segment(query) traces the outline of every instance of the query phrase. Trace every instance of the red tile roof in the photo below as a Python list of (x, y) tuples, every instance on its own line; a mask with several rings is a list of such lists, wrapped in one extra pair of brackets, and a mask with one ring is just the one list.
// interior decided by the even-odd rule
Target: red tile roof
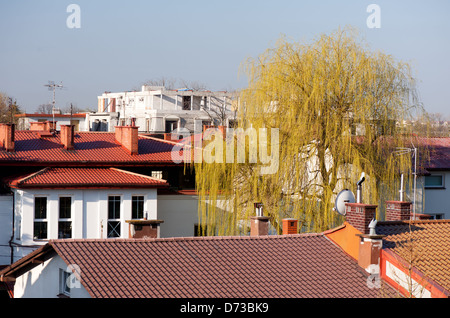
[(433, 280), (448, 291), (450, 291), (450, 220), (421, 220), (419, 221), (400, 221), (378, 222), (376, 228), (377, 234), (388, 235), (383, 240), (383, 248), (388, 248), (405, 260), (413, 259), (413, 265), (425, 275)]
[(143, 188), (167, 187), (168, 183), (165, 180), (157, 179), (144, 175), (134, 173), (114, 168), (62, 168), (57, 167), (53, 168), (45, 168), (35, 173), (7, 180), (10, 187), (17, 188), (108, 188), (134, 188), (138, 187)]
[(427, 158), (424, 160), (423, 165), (426, 170), (445, 170), (450, 169), (450, 137), (432, 137), (428, 138), (422, 137), (417, 137), (412, 140), (416, 147), (426, 147), (428, 150)]
[(137, 165), (156, 165), (160, 164), (169, 165), (175, 164), (172, 159), (171, 154), (174, 143), (154, 138), (140, 136), (138, 141), (139, 153), (136, 155), (132, 155), (125, 149), (121, 145), (116, 142), (114, 133), (106, 132), (76, 132), (74, 140), (74, 150), (65, 150), (61, 142), (60, 133), (56, 132), (54, 136), (40, 138), (37, 131), (31, 131), (26, 130), (15, 132), (15, 152), (9, 152), (0, 149), (0, 165), (10, 165), (15, 164), (49, 166), (62, 165), (66, 166), (75, 165), (79, 166), (94, 165), (124, 166)]
[[(253, 237), (246, 236), (226, 237), (203, 237), (152, 239), (82, 239), (52, 240), (39, 250), (54, 250), (68, 264), (77, 264), (81, 271), (81, 283), (92, 297), (105, 298), (139, 297), (152, 298), (241, 298), (282, 298), (301, 297), (316, 298), (339, 297), (343, 298), (396, 296), (396, 292), (387, 285), (379, 289), (368, 287), (367, 282), (368, 275), (356, 262), (322, 234), (298, 234), (284, 236), (280, 235)], [(28, 261), (32, 266), (32, 259), (41, 253), (37, 250), (0, 273), (5, 277), (13, 275), (16, 268), (20, 268)]]
[(65, 114), (50, 114), (32, 113), (24, 113), (20, 114), (15, 114), (14, 116), (18, 118), (25, 117), (37, 117), (52, 118), (53, 116), (56, 118), (72, 118), (70, 117), (79, 118), (85, 118), (87, 114), (85, 113)]

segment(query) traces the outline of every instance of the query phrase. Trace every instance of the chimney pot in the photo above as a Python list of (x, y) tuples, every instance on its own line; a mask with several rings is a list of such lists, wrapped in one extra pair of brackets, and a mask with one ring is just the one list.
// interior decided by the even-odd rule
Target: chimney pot
[(138, 153), (138, 126), (115, 126), (115, 137), (116, 141), (124, 147), (129, 153), (133, 155), (137, 155)]
[(46, 122), (30, 122), (30, 130), (33, 131), (45, 131), (47, 126)]
[(345, 217), (347, 222), (362, 233), (365, 234), (369, 234), (369, 229), (368, 227), (371, 221), (376, 218), (376, 211), (377, 205), (373, 205), (358, 203), (346, 203), (346, 213)]
[(129, 223), (129, 238), (160, 238), (160, 224), (165, 221), (159, 220), (149, 220), (143, 219), (145, 220), (128, 220), (125, 222)]
[(56, 129), (56, 121), (46, 121), (45, 124), (45, 128), (44, 130), (49, 132), (57, 130)]
[(380, 261), (381, 251), (383, 244), (382, 240), (386, 235), (377, 235), (357, 234), (360, 238), (359, 253), (358, 260), (358, 264), (368, 272), (371, 273), (373, 272), (373, 267), (375, 267), (379, 274), (380, 265)]
[(15, 134), (15, 125), (13, 124), (1, 124), (0, 131), (0, 143), (2, 148), (9, 152), (14, 152), (15, 148), (14, 136)]
[(282, 220), (282, 234), (285, 235), (293, 234), (297, 234), (298, 222), (298, 220), (293, 218), (286, 218)]
[(386, 201), (386, 205), (385, 220), (388, 221), (397, 221), (408, 220), (410, 219), (411, 211), (411, 202), (399, 201)]
[(254, 204), (255, 212), (256, 216), (263, 216), (263, 204), (261, 202), (257, 202), (255, 203)]
[(268, 235), (269, 229), (269, 223), (270, 217), (260, 216), (254, 216), (252, 217), (251, 218), (251, 224), (250, 235), (253, 236), (257, 236)]
[(60, 134), (61, 142), (63, 145), (65, 149), (70, 150), (74, 149), (74, 125), (61, 125), (61, 129)]

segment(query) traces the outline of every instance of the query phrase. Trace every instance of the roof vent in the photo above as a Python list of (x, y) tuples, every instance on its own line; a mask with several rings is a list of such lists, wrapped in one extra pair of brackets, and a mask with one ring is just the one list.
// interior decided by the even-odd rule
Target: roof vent
[(362, 184), (365, 180), (365, 174), (366, 173), (362, 172), (361, 176), (358, 182), (357, 183), (357, 203), (362, 203)]

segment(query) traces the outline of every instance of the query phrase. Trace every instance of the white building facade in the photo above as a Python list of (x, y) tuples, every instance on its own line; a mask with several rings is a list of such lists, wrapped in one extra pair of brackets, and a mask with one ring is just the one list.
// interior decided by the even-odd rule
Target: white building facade
[(91, 131), (113, 131), (114, 125), (124, 125), (133, 123), (139, 127), (139, 132), (154, 133), (168, 133), (177, 128), (185, 128), (191, 132), (202, 131), (202, 125), (213, 125), (232, 126), (235, 122), (239, 99), (236, 93), (221, 91), (198, 91), (186, 89), (170, 90), (160, 86), (144, 86), (141, 91), (123, 92), (116, 93), (106, 92), (98, 97), (98, 112), (89, 114), (88, 120)]
[[(105, 238), (112, 237), (129, 238), (129, 225), (124, 221), (133, 219), (134, 202), (138, 201), (148, 219), (157, 219), (157, 189), (91, 189), (87, 190), (67, 189), (62, 190), (54, 189), (50, 190), (30, 189), (25, 190), (13, 189), (15, 206), (14, 221), (14, 239), (12, 240), (14, 261), (23, 257), (31, 251), (44, 244), (50, 239), (69, 238), (81, 239), (86, 238)], [(134, 216), (141, 219), (143, 215)]]
[(29, 130), (32, 122), (38, 122), (55, 121), (56, 123), (55, 129), (59, 131), (61, 129), (61, 125), (74, 125), (74, 131), (89, 131), (89, 127), (88, 122), (89, 122), (89, 118), (87, 113), (69, 115), (71, 114), (32, 114), (26, 113), (24, 114), (17, 114), (18, 122), (17, 128), (20, 130)]

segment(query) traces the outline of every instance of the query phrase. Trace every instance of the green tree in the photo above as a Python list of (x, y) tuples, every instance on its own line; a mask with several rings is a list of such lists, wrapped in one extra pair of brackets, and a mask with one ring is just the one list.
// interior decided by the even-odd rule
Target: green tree
[(18, 103), (13, 98), (8, 96), (4, 93), (0, 93), (0, 122), (3, 123), (13, 123), (17, 124), (18, 120), (18, 118), (14, 115), (22, 113), (20, 106), (16, 104)]
[(383, 189), (397, 194), (396, 181), (399, 171), (411, 171), (410, 156), (394, 156), (390, 150), (404, 145), (405, 140), (401, 136), (396, 126), (397, 122), (410, 118), (414, 110), (420, 108), (410, 67), (405, 63), (396, 61), (392, 56), (379, 52), (371, 52), (363, 41), (358, 41), (354, 30), (344, 28), (329, 35), (321, 35), (311, 43), (293, 43), (280, 39), (275, 47), (268, 50), (256, 58), (247, 60), (245, 71), (249, 79), (249, 86), (241, 92), (238, 127), (269, 128), (279, 129), (279, 167), (277, 173), (260, 175), (257, 163), (195, 163), (196, 183), (200, 198), (199, 216), (208, 229), (217, 229), (219, 235), (240, 233), (254, 211), (253, 202), (263, 202), (264, 214), (271, 217), (271, 222), (279, 232), (282, 217), (298, 218), (301, 231), (321, 231), (339, 224), (343, 219), (332, 210), (337, 193), (344, 188), (354, 189), (362, 171), (366, 174), (363, 192), (364, 203), (378, 204)]

